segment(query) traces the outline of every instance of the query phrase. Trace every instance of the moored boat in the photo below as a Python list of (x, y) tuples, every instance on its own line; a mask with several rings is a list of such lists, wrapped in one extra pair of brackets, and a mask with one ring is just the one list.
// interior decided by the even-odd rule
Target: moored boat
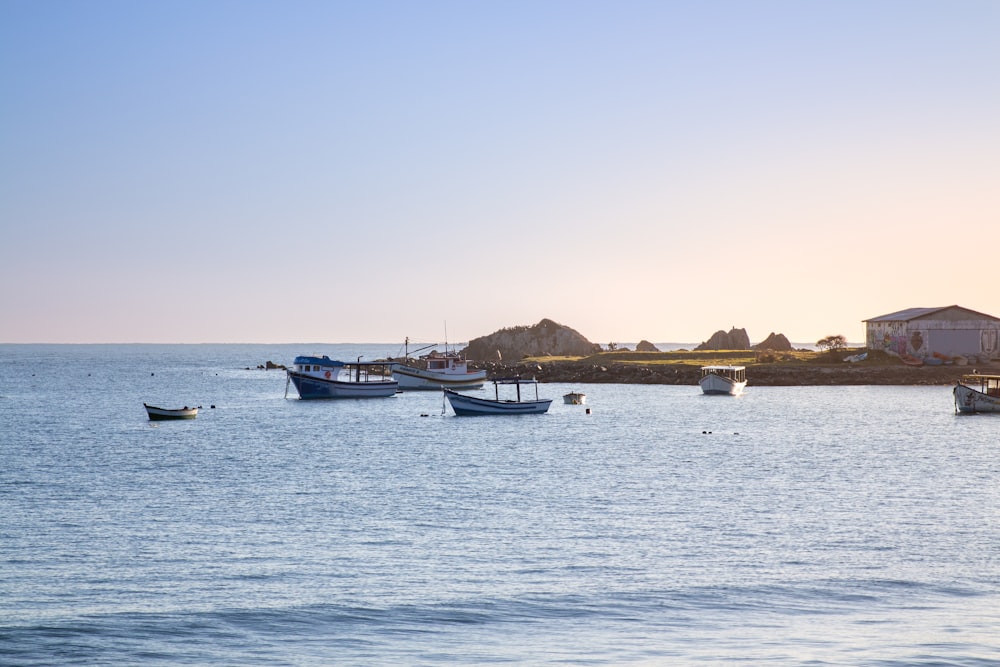
[(183, 408), (171, 409), (157, 407), (144, 403), (144, 406), (151, 421), (173, 420), (192, 419), (196, 418), (199, 408), (184, 406)]
[(582, 393), (578, 392), (570, 392), (563, 395), (564, 404), (581, 405), (585, 404), (586, 400), (586, 395)]
[(301, 399), (355, 398), (384, 397), (392, 396), (398, 391), (399, 383), (391, 378), (391, 362), (361, 362), (360, 358), (355, 362), (345, 362), (334, 360), (325, 355), (321, 357), (311, 356), (296, 356), (292, 367), (287, 369), (286, 396), (288, 383), (293, 384)]
[(959, 413), (991, 413), (1000, 412), (1000, 375), (978, 374), (967, 374), (960, 378), (953, 390), (955, 410)]
[(712, 365), (701, 367), (700, 372), (699, 384), (706, 395), (716, 395), (720, 394), (731, 395), (737, 395), (741, 393), (747, 383), (745, 366)]
[[(502, 378), (493, 380), (495, 391), (495, 399), (488, 399), (461, 394), (447, 388), (443, 391), (457, 416), (502, 415), (527, 414), (541, 414), (547, 412), (553, 399), (538, 399), (537, 379), (525, 380), (518, 378)], [(516, 398), (512, 399), (500, 399), (500, 385), (513, 385)], [(527, 385), (534, 385), (535, 391), (535, 399), (522, 398), (521, 387)]]
[[(435, 351), (421, 357), (419, 364), (394, 362), (392, 366), (392, 376), (402, 390), (435, 390), (446, 388), (457, 390), (482, 388), (487, 375), (487, 370), (469, 370), (467, 361), (455, 352), (446, 351), (443, 353)], [(404, 358), (409, 362), (408, 356)]]

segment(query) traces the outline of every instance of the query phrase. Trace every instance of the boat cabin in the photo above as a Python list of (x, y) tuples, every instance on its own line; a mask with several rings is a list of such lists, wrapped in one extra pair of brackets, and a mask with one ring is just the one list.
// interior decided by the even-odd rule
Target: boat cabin
[(452, 354), (438, 355), (440, 354), (433, 354), (425, 356), (427, 370), (439, 372), (465, 372), (467, 368), (467, 362), (456, 355)]
[(714, 375), (726, 378), (738, 383), (746, 382), (746, 368), (743, 366), (705, 366), (701, 368), (701, 379), (710, 375)]
[[(309, 356), (299, 356), (294, 359), (293, 370), (299, 373), (309, 374), (315, 377), (323, 377), (329, 380), (359, 382), (383, 382), (391, 373), (391, 363), (383, 361), (362, 362), (360, 356), (357, 362), (345, 362), (334, 360), (325, 355), (321, 357)], [(344, 376), (340, 376), (342, 371), (345, 371)]]

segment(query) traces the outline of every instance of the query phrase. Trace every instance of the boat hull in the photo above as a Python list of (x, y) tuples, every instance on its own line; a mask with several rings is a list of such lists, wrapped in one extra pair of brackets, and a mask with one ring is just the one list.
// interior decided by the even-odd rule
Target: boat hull
[(330, 379), (289, 371), (288, 376), (302, 400), (346, 398), (372, 398), (387, 397), (395, 395), (399, 387), (398, 381), (345, 381), (340, 379), (335, 375)]
[(541, 414), (547, 412), (552, 402), (551, 398), (547, 399), (524, 401), (512, 401), (485, 399), (459, 394), (446, 389), (444, 392), (457, 416), (511, 415), (520, 414)]
[(745, 381), (740, 382), (724, 377), (717, 375), (708, 375), (703, 377), (698, 381), (704, 394), (709, 395), (738, 395), (742, 392), (746, 385)]
[(395, 365), (392, 371), (392, 376), (399, 384), (399, 388), (405, 390), (440, 390), (444, 388), (459, 390), (479, 389), (483, 387), (487, 374), (486, 370), (462, 373), (449, 373), (426, 370), (404, 365)]
[(570, 392), (563, 396), (565, 404), (578, 405), (582, 405), (586, 403), (586, 395), (581, 393), (575, 392)]
[(177, 420), (195, 419), (198, 412), (198, 408), (168, 409), (160, 408), (144, 404), (144, 406), (151, 421)]
[(973, 413), (1000, 413), (1000, 397), (996, 396), (992, 396), (962, 384), (957, 384), (953, 391), (956, 411), (960, 413), (972, 414)]

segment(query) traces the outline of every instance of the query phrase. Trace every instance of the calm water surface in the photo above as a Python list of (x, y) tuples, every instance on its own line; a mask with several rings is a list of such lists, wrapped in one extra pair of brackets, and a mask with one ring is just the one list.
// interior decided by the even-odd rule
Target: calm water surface
[[(408, 393), (385, 399), (306, 402), (284, 397), (286, 378), (280, 371), (244, 370), (268, 360), (288, 364), (296, 354), (325, 353), (348, 360), (397, 352), (397, 346), (0, 346), (0, 664), (329, 665), (545, 664), (1000, 665), (1000, 416), (955, 416), (949, 387), (753, 387), (740, 398), (700, 396), (697, 387), (542, 384), (541, 394), (557, 399), (547, 416), (455, 418), (438, 393)], [(151, 423), (142, 402), (168, 407), (203, 405), (195, 421)], [(560, 396), (573, 388), (588, 393), (588, 406), (563, 406)]]

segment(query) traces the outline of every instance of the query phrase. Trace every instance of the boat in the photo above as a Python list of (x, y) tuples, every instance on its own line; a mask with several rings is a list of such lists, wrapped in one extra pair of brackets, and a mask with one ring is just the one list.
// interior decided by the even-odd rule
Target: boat
[(186, 407), (175, 409), (169, 409), (157, 407), (144, 403), (144, 406), (151, 421), (171, 420), (192, 419), (196, 418), (199, 407)]
[(700, 372), (699, 384), (706, 395), (722, 394), (731, 395), (739, 395), (747, 384), (745, 366), (712, 365), (701, 367)]
[[(458, 390), (482, 389), (487, 374), (487, 370), (469, 370), (467, 361), (456, 352), (448, 351), (446, 346), (446, 352), (433, 351), (421, 357), (419, 362), (411, 362), (407, 348), (404, 358), (406, 363), (394, 362), (392, 369), (392, 376), (399, 384), (401, 390), (436, 390), (447, 388)], [(435, 344), (419, 349), (427, 349)], [(407, 347), (409, 342), (406, 338)]]
[(957, 413), (983, 413), (1000, 412), (1000, 375), (982, 374), (967, 374), (960, 378), (953, 390), (955, 409)]
[(563, 396), (564, 402), (566, 404), (577, 405), (581, 405), (585, 404), (586, 400), (586, 395), (582, 393), (576, 392), (569, 392)]
[(345, 362), (334, 360), (325, 355), (320, 357), (314, 356), (299, 356), (294, 359), (293, 366), (287, 370), (286, 397), (289, 383), (293, 384), (301, 399), (360, 398), (394, 396), (399, 389), (399, 383), (391, 378), (391, 362), (380, 361), (372, 362), (362, 362), (360, 356), (357, 362)]
[[(547, 412), (553, 399), (538, 399), (537, 379), (525, 380), (517, 377), (494, 379), (495, 399), (481, 398), (459, 393), (453, 390), (445, 388), (444, 393), (457, 416), (503, 415), (526, 414), (541, 414)], [(511, 385), (515, 387), (516, 399), (500, 399), (500, 385)], [(534, 385), (535, 391), (535, 399), (522, 398), (521, 385)]]

